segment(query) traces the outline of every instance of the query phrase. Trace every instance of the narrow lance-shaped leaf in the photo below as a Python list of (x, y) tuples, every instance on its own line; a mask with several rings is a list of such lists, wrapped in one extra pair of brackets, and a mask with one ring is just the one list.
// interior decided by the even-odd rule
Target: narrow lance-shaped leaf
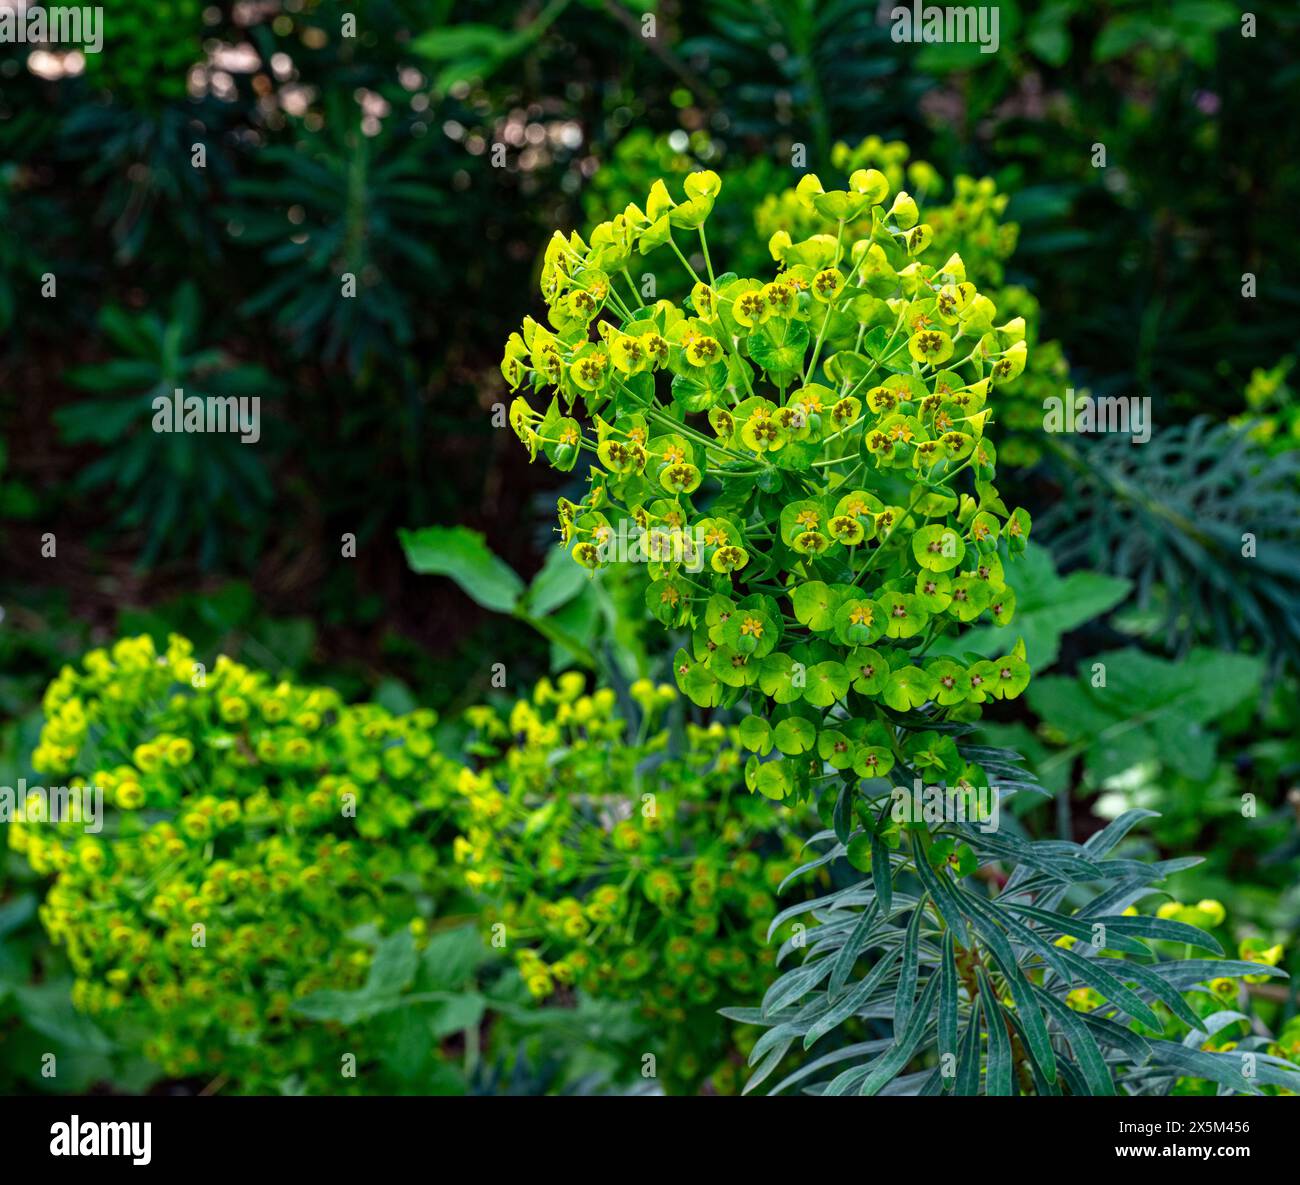
[(960, 1097), (973, 1097), (978, 1094), (980, 1081), (980, 1027), (978, 1023), (978, 1005), (973, 1002), (969, 1022), (963, 1035), (954, 1094)]
[(928, 1022), (937, 992), (938, 975), (930, 975), (919, 1002), (911, 1014), (906, 1029), (896, 1037), (896, 1042), (892, 1049), (876, 1062), (872, 1064), (871, 1071), (860, 1089), (862, 1095), (874, 1095), (904, 1067), (913, 1055)]
[(828, 984), (828, 994), (833, 999), (838, 996), (846, 983), (859, 956), (865, 948), (868, 933), (879, 912), (878, 901), (862, 911), (852, 930), (834, 959)]
[(1000, 1007), (984, 969), (980, 967), (978, 971), (978, 982), (987, 1040), (987, 1059), (985, 1083), (985, 1094), (991, 1096), (1009, 1096), (1013, 1094), (1012, 1068), (1012, 1048)]
[(923, 894), (912, 914), (904, 940), (900, 976), (895, 995), (895, 1027), (905, 1027), (915, 999), (919, 960), (920, 930), (927, 895)]
[(914, 863), (918, 877), (934, 902), (945, 924), (954, 931), (957, 941), (963, 946), (969, 946), (969, 936), (965, 918), (953, 887), (944, 869), (936, 871), (930, 867), (920, 838), (916, 836), (918, 856)]
[[(1074, 974), (1086, 984), (1094, 988), (1129, 1015), (1156, 1030), (1163, 1028), (1159, 1018), (1137, 994), (1102, 965), (1103, 960), (1085, 959), (1071, 951), (1062, 949), (1062, 955)], [(1119, 973), (1124, 974), (1132, 970), (1132, 965), (1121, 963)]]
[(1114, 1083), (1095, 1039), (1078, 1015), (1049, 992), (1035, 986), (1034, 993), (1070, 1043), (1076, 1063), (1088, 1087), (1088, 1093), (1109, 1096), (1115, 1093)]
[(998, 959), (999, 966), (1015, 1001), (1017, 1014), (1028, 1042), (1028, 1053), (1044, 1077), (1050, 1080), (1056, 1080), (1055, 1057), (1044, 1020), (1027, 981), (1017, 965), (1008, 965)]
[(891, 971), (901, 952), (901, 947), (882, 955), (868, 974), (856, 984), (820, 1019), (810, 1027), (804, 1041), (805, 1048), (809, 1048), (821, 1037), (849, 1018), (870, 999), (872, 993)]
[(944, 933), (940, 969), (938, 1048), (942, 1068), (944, 1058), (953, 1057), (953, 1073), (944, 1077), (955, 1080), (958, 1048), (958, 1000), (954, 942), (952, 931), (948, 930)]
[(871, 872), (873, 884), (880, 901), (885, 917), (889, 916), (892, 900), (892, 868), (888, 848), (881, 836), (873, 833), (870, 844), (872, 858), (871, 863)]

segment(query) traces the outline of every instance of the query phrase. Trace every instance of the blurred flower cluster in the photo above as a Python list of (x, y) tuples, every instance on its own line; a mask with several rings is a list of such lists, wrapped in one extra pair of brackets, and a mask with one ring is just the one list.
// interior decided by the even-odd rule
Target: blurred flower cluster
[(339, 1035), (292, 1016), (293, 1001), (320, 988), (359, 988), (371, 963), (371, 948), (354, 933), (361, 926), (382, 933), (421, 920), (421, 900), (440, 886), (438, 835), (446, 782), (432, 738), (433, 712), (419, 711), (398, 718), (376, 705), (345, 706), (331, 690), (294, 686), (220, 657), (209, 672), (195, 662), (189, 642), (174, 635), (162, 654), (148, 637), (128, 638), (86, 656), (81, 670), (65, 668), (44, 696), (46, 719), (33, 765), (46, 776), (101, 789), (108, 809), (103, 834), (88, 834), (78, 823), (12, 824), (9, 841), (40, 872), (58, 875), (40, 911), (47, 932), (65, 948), (77, 978), (72, 998), (79, 1009), (140, 1031), (143, 1052), (172, 1075), (224, 1071), (254, 1091), (297, 1073), (312, 1084), (338, 1080)]
[(421, 709), (399, 717), (374, 704), (346, 705), (334, 691), (281, 682), (221, 656), (207, 671), (186, 640), (174, 635), (161, 653), (148, 637), (126, 638), (62, 671), (47, 691), (36, 765), (48, 778), (101, 789), (107, 806), (102, 833), (92, 834), (80, 822), (13, 823), (9, 840), (37, 872), (56, 877), (40, 913), (45, 929), (66, 951), (76, 974), (73, 1002), (175, 1076), (225, 1072), (245, 1090), (270, 1089), (294, 1075), (309, 1089), (337, 1089), (340, 1054), (369, 1052), (358, 1036), (296, 1013), (294, 1003), (315, 991), (356, 992), (369, 978), (376, 941), (408, 928), (421, 950), (443, 918), (467, 899), (478, 909), (484, 945), (504, 949), (535, 1000), (571, 1000), (574, 992), (627, 1002), (665, 1043), (662, 1074), (673, 1087), (734, 1090), (743, 1031), (717, 1015), (719, 1006), (750, 1001), (774, 974), (767, 930), (781, 882), (798, 865), (797, 819), (760, 798), (739, 793), (741, 759), (734, 729), (668, 726), (678, 692), (641, 680), (629, 689), (635, 709), (625, 715), (608, 689), (589, 693), (577, 672), (542, 680), (527, 699), (468, 710), (464, 740), (435, 745), (435, 714)]
[[(691, 1090), (707, 1075), (715, 1089), (728, 1093), (736, 1087), (737, 1059), (726, 1055), (757, 1037), (717, 1017), (718, 1007), (754, 1000), (776, 973), (767, 928), (777, 909), (777, 889), (799, 863), (798, 818), (759, 797), (732, 793), (741, 783), (741, 758), (734, 729), (686, 724), (684, 737), (674, 738), (661, 719), (679, 697), (671, 687), (640, 681), (630, 688), (641, 722), (635, 726), (619, 714), (612, 691), (584, 694), (582, 677), (572, 673), (538, 683), (532, 697), (502, 711), (484, 707), (470, 710), (472, 767), (459, 774), (458, 784), (468, 816), (454, 845), (467, 882), (483, 899), (485, 926), (499, 926), (530, 991), (540, 999), (571, 988), (601, 996), (634, 999), (651, 1026), (667, 1080)], [(789, 923), (775, 928), (773, 944), (793, 935)]]

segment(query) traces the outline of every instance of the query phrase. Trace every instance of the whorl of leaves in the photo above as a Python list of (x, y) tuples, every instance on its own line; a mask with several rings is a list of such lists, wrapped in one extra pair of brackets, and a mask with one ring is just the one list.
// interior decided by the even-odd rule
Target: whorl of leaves
[[(765, 1082), (792, 1051), (809, 1051), (808, 1059), (767, 1090), (775, 1094), (797, 1087), (814, 1094), (1096, 1095), (1169, 1093), (1180, 1078), (1208, 1079), (1223, 1093), (1258, 1093), (1261, 1085), (1297, 1089), (1300, 1069), (1266, 1052), (1269, 1038), (1250, 1036), (1229, 1053), (1207, 1053), (1201, 1046), (1242, 1014), (1223, 1008), (1202, 1019), (1183, 996), (1206, 982), (1261, 972), (1260, 963), (1209, 958), (1162, 959), (1146, 942), (1172, 942), (1221, 955), (1216, 939), (1189, 924), (1124, 911), (1153, 894), (1163, 878), (1199, 862), (1195, 857), (1148, 864), (1111, 854), (1134, 825), (1154, 812), (1129, 810), (1083, 844), (1025, 840), (1005, 826), (986, 834), (977, 823), (949, 823), (929, 834), (915, 829), (899, 851), (874, 843), (870, 874), (829, 894), (785, 909), (772, 926), (807, 918), (809, 928), (782, 945), (781, 960), (800, 949), (804, 959), (773, 982), (759, 1008), (726, 1010), (728, 1017), (767, 1029), (751, 1051), (749, 1092)], [(820, 832), (808, 842), (826, 847), (789, 879), (844, 859), (865, 829)], [(1017, 775), (1014, 753), (962, 747), (972, 761)], [(944, 843), (970, 846), (978, 865), (966, 876), (941, 851)], [(889, 814), (889, 792), (872, 803), (883, 819)], [(1021, 772), (1018, 788), (1032, 789)]]
[(1300, 456), (1292, 452), (1271, 456), (1235, 428), (1200, 418), (1189, 425), (1156, 430), (1149, 443), (1139, 448), (1119, 434), (1061, 444), (1049, 436), (1054, 452), (1067, 465), (1062, 498), (1041, 524), (1061, 567), (1081, 564), (1133, 579), (1140, 607), (1164, 599), (1163, 634), (1171, 647), (1184, 652), (1200, 637), (1233, 646), (1249, 638), (1253, 648), (1276, 664), (1300, 665)]

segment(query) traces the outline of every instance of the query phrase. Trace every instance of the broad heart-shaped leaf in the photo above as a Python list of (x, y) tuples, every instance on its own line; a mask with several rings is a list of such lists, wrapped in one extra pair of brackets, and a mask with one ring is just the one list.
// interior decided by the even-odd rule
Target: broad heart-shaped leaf
[(816, 707), (827, 707), (845, 696), (849, 688), (850, 678), (847, 669), (841, 664), (832, 660), (815, 664), (806, 671), (807, 684), (803, 693), (805, 700)]
[[(1078, 678), (1046, 677), (1029, 684), (1028, 703), (1043, 720), (1061, 730), (1069, 742), (1085, 745), (1087, 769), (1096, 780), (1117, 775), (1143, 761), (1158, 761), (1191, 778), (1208, 777), (1215, 757), (1215, 735), (1204, 727), (1258, 691), (1264, 668), (1262, 659), (1198, 647), (1180, 661), (1171, 661), (1134, 650), (1111, 651), (1081, 664)], [(1092, 686), (1103, 670), (1105, 686)]]
[(834, 617), (842, 598), (836, 591), (821, 581), (814, 580), (798, 585), (791, 595), (796, 620), (815, 631), (829, 630), (834, 624)]
[(777, 801), (784, 799), (791, 791), (791, 783), (784, 761), (768, 761), (759, 766), (755, 779), (754, 788), (765, 797)]
[(689, 372), (676, 375), (671, 382), (671, 396), (675, 403), (687, 412), (698, 412), (708, 409), (724, 398), (727, 389), (728, 369), (726, 362), (720, 362), (704, 367), (692, 367)]
[(725, 689), (719, 680), (704, 663), (696, 663), (690, 667), (686, 674), (679, 681), (679, 688), (696, 704), (703, 707), (713, 707), (719, 704)]
[(587, 587), (590, 581), (588, 574), (562, 546), (556, 546), (549, 549), (542, 567), (529, 586), (524, 607), (530, 615), (538, 617), (544, 616), (575, 598)]
[(1058, 575), (1048, 550), (1030, 543), (1022, 557), (1007, 566), (1007, 582), (1017, 592), (1014, 619), (1006, 626), (982, 626), (956, 637), (937, 640), (928, 653), (962, 659), (968, 651), (992, 658), (1009, 653), (1019, 637), (1024, 639), (1027, 659), (1035, 672), (1048, 669), (1058, 660), (1061, 636), (1117, 606), (1128, 594), (1131, 586), (1130, 580), (1090, 571), (1076, 571), (1063, 578)]
[[(789, 655), (779, 651), (767, 656), (761, 661), (759, 683), (764, 694), (771, 697), (779, 704), (790, 703), (799, 698), (805, 685), (805, 670), (802, 665), (797, 667)], [(799, 677), (799, 682), (795, 680), (796, 673)]]
[(475, 972), (487, 955), (477, 929), (471, 924), (433, 933), (420, 957), (420, 976), (417, 984), (423, 990), (446, 991), (459, 990), (472, 980)]
[(768, 755), (773, 746), (773, 731), (767, 720), (762, 716), (748, 715), (741, 720), (739, 726), (739, 734), (742, 745), (748, 750), (757, 753), (760, 757)]
[(777, 748), (785, 755), (795, 755), (808, 751), (816, 741), (816, 727), (813, 722), (802, 717), (793, 716), (781, 721), (775, 727), (773, 737)]
[(402, 993), (415, 977), (419, 962), (413, 936), (404, 928), (381, 940), (373, 958), (366, 983), (360, 989), (353, 991), (325, 989), (310, 993), (293, 1003), (293, 1011), (314, 1020), (356, 1024), (399, 1006)]
[(418, 964), (418, 958), (413, 937), (408, 929), (404, 928), (382, 940), (376, 950), (363, 991), (375, 995), (389, 995), (402, 991), (413, 980)]
[(802, 371), (805, 353), (810, 343), (810, 335), (807, 325), (799, 321), (778, 319), (755, 328), (748, 336), (748, 345), (751, 359), (770, 374), (790, 374)]
[(399, 531), (399, 538), (410, 566), (417, 573), (449, 576), (477, 603), (493, 611), (508, 613), (515, 611), (524, 590), (524, 583), (514, 570), (488, 548), (481, 533), (459, 526), (447, 527), (433, 526), (419, 529)]

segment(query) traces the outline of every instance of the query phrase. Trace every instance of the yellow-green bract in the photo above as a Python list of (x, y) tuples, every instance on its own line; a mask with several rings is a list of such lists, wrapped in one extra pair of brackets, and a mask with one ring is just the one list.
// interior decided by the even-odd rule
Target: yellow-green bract
[[(787, 811), (733, 792), (741, 760), (734, 729), (689, 727), (682, 756), (672, 756), (665, 716), (679, 696), (670, 686), (632, 685), (637, 714), (627, 719), (608, 690), (591, 693), (576, 672), (540, 682), (529, 697), (467, 711), (465, 742), (437, 749), (432, 711), (397, 716), (374, 704), (345, 704), (334, 691), (279, 680), (226, 658), (202, 665), (186, 640), (174, 636), (162, 652), (145, 637), (124, 639), (63, 671), (44, 696), (46, 720), (33, 762), (49, 782), (102, 791), (105, 808), (93, 830), (76, 821), (13, 823), (8, 838), (38, 872), (56, 877), (41, 908), (42, 923), (73, 964), (75, 1005), (176, 1077), (223, 1074), (234, 1090), (275, 1090), (291, 1078), (310, 1091), (364, 1090), (384, 1049), (365, 1021), (400, 1007), (407, 979), (394, 978), (385, 1001), (363, 998), (374, 977), (395, 974), (375, 953), (409, 932), (408, 961), (433, 955), (448, 925), (473, 924), (484, 951), (501, 951), (496, 975), (513, 966), (536, 1001), (571, 1001), (573, 991), (634, 1004), (660, 1057), (659, 1079), (670, 1089), (737, 1088), (738, 1050), (756, 1037), (717, 1015), (718, 1006), (752, 1000), (775, 973), (766, 932), (780, 881), (796, 867), (799, 848)], [(339, 1074), (346, 1053), (357, 1058), (357, 1078)]]
[[(691, 631), (672, 664), (679, 689), (701, 707), (747, 705), (770, 728), (749, 730), (748, 786), (776, 799), (817, 789), (826, 779), (823, 734), (834, 731), (835, 770), (870, 777), (897, 751), (896, 718), (929, 705), (933, 720), (973, 720), (988, 699), (1019, 696), (1030, 676), (1022, 645), (991, 662), (925, 658), (929, 644), (984, 620), (1007, 625), (1016, 606), (1007, 564), (1023, 551), (1031, 525), (1026, 511), (1005, 507), (996, 489), (997, 453), (989, 432), (1003, 387), (1022, 374), (1027, 356), (1024, 319), (1003, 322), (958, 254), (932, 261), (933, 232), (914, 198), (876, 168), (858, 168), (843, 189), (827, 190), (814, 174), (801, 178), (792, 198), (811, 232), (799, 239), (783, 228), (770, 237), (771, 272), (746, 276), (717, 271), (705, 228), (723, 184), (711, 171), (687, 174), (679, 200), (658, 180), (645, 198), (583, 236), (555, 234), (540, 277), (550, 327), (528, 318), (506, 345), (501, 372), (516, 391), (509, 421), (532, 455), (568, 471), (586, 454), (590, 490), (579, 503), (560, 500), (560, 539), (578, 563), (595, 571), (623, 557), (610, 544), (637, 531), (648, 559), (647, 611), (667, 626)], [(642, 304), (631, 270), (643, 256), (685, 272), (690, 297)], [(812, 726), (815, 742), (786, 745), (775, 729), (793, 720)], [(976, 781), (980, 772), (959, 761), (938, 771), (954, 783)]]

